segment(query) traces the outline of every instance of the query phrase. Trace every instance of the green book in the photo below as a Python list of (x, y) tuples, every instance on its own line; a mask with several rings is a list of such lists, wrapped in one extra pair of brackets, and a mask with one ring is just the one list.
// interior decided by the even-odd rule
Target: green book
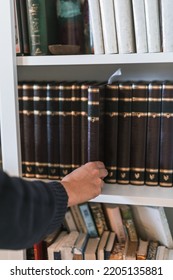
[(49, 54), (49, 50), (48, 46), (53, 44), (57, 44), (58, 36), (57, 26), (56, 5), (56, 0), (26, 0), (27, 8), (28, 22), (29, 40), (30, 50), (30, 54), (34, 56), (37, 55), (45, 55)]

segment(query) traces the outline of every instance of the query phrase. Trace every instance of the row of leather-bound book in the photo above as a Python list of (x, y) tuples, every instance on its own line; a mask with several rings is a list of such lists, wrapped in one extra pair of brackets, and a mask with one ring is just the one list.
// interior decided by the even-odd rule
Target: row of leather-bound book
[[(65, 216), (64, 224), (61, 229), (57, 230), (48, 236), (43, 240), (26, 251), (28, 259), (69, 260), (156, 260), (173, 259), (173, 242), (171, 233), (168, 224), (166, 215), (162, 207), (138, 206), (121, 205), (106, 203), (99, 203), (89, 202), (70, 207)], [(157, 223), (154, 223), (155, 219), (157, 219)]]
[(150, 82), (142, 81), (123, 81), (110, 84), (102, 82), (81, 82), (75, 81), (73, 82), (39, 81), (24, 82), (20, 81), (18, 87), (20, 122), (23, 176), (47, 179), (61, 179), (67, 174), (88, 161), (100, 160), (104, 162), (109, 174), (105, 179), (105, 183), (112, 183), (157, 186), (168, 187), (172, 187), (173, 183), (173, 163), (172, 159), (173, 147), (173, 104), (173, 83), (169, 81), (154, 81)]

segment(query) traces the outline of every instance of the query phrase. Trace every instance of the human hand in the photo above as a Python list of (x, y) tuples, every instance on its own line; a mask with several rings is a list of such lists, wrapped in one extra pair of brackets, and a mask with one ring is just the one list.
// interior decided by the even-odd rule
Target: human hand
[(68, 197), (68, 206), (79, 204), (94, 198), (99, 195), (104, 184), (103, 180), (108, 174), (107, 169), (106, 171), (104, 163), (98, 161), (94, 161), (96, 162), (89, 162), (73, 171), (62, 179), (61, 183), (64, 187), (67, 193)]

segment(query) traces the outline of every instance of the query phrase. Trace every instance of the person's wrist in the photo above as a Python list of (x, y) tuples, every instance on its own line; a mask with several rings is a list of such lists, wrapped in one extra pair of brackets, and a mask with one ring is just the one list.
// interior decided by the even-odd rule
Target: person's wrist
[(65, 190), (67, 194), (68, 198), (68, 206), (69, 208), (72, 204), (72, 202), (73, 192), (72, 194), (70, 183), (66, 181), (62, 180), (61, 183)]

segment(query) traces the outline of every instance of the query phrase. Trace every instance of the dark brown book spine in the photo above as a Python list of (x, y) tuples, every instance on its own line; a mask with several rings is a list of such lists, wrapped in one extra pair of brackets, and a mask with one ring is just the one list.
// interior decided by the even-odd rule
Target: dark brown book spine
[(131, 139), (130, 144), (131, 142), (130, 157), (130, 183), (136, 185), (143, 185), (145, 181), (145, 162), (146, 140), (147, 117), (148, 97), (148, 88), (147, 83), (138, 81), (140, 82), (134, 82), (132, 85), (132, 106), (131, 129)]
[(59, 84), (55, 82), (48, 82), (47, 85), (47, 141), (48, 161), (48, 178), (51, 179), (59, 179), (59, 173), (60, 165), (59, 167), (60, 161), (59, 140), (59, 110), (58, 112), (59, 106)]
[(77, 168), (81, 165), (81, 88), (80, 83), (75, 83), (73, 84), (72, 85), (72, 101), (71, 105), (72, 121), (71, 133), (72, 137), (72, 170), (76, 169)]
[(104, 161), (104, 104), (105, 88), (105, 84), (94, 84), (96, 85), (91, 85), (88, 90), (88, 161), (98, 161), (96, 160)]
[(85, 84), (85, 83), (81, 85), (81, 164), (85, 164), (88, 160), (88, 90), (89, 84)]
[(117, 84), (113, 84), (109, 85), (106, 86), (105, 101), (105, 148), (105, 152), (104, 161), (106, 168), (108, 171), (108, 176), (103, 180), (107, 183), (115, 183), (117, 179), (117, 145), (118, 125), (118, 82)]
[(26, 177), (31, 178), (35, 177), (35, 138), (34, 133), (35, 135), (34, 128), (34, 108), (33, 97), (34, 99), (33, 92), (33, 83), (31, 82), (25, 82), (27, 83), (23, 83), (22, 88), (23, 94), (22, 98), (23, 98), (22, 102), (23, 106), (23, 140), (21, 141), (23, 146), (22, 166)]
[(124, 83), (119, 83), (118, 112), (118, 136), (117, 165), (117, 182), (123, 184), (128, 184), (130, 180), (130, 148), (131, 142), (130, 144), (131, 136), (131, 114), (132, 92), (132, 84), (129, 82), (122, 82)]
[(21, 29), (23, 45), (23, 53), (24, 55), (28, 55), (30, 52), (29, 45), (29, 41), (28, 26), (27, 11), (26, 4), (26, 0), (17, 0), (15, 1), (19, 2), (20, 13), (21, 19)]
[(48, 168), (47, 147), (47, 98), (47, 85), (46, 81), (45, 83), (37, 82), (39, 83), (34, 83), (33, 87), (34, 93), (34, 124), (35, 146), (35, 174), (36, 178), (40, 178), (45, 179), (48, 177)]
[(72, 114), (71, 110), (72, 104), (72, 84), (70, 83), (65, 83), (61, 82), (59, 86), (59, 134), (60, 140), (59, 138), (60, 158), (60, 179), (61, 179), (65, 176), (72, 171), (72, 132), (71, 134), (72, 128)]
[(25, 176), (25, 163), (24, 165), (25, 159), (25, 155), (24, 150), (25, 152), (24, 139), (24, 124), (23, 107), (23, 84), (24, 83), (20, 82), (18, 84), (18, 94), (19, 110), (19, 116), (20, 132), (21, 148), (22, 165), (22, 176)]
[(23, 48), (22, 31), (21, 16), (20, 11), (20, 7), (19, 3), (20, 4), (18, 0), (14, 0), (14, 11), (15, 27), (15, 37), (16, 49), (16, 53), (17, 55), (21, 55), (23, 52)]
[(162, 94), (162, 99), (161, 120), (161, 125), (160, 146), (160, 179), (159, 179), (161, 188), (162, 187), (172, 187), (173, 181), (173, 156), (172, 158), (173, 152), (173, 100), (173, 83), (169, 82), (165, 82), (163, 85)]
[(151, 186), (155, 186), (159, 184), (159, 167), (160, 145), (160, 133), (161, 111), (161, 102), (162, 86), (161, 82), (155, 82), (157, 81), (149, 83), (148, 88), (148, 105), (147, 130), (146, 151), (146, 163), (145, 180), (145, 184)]

